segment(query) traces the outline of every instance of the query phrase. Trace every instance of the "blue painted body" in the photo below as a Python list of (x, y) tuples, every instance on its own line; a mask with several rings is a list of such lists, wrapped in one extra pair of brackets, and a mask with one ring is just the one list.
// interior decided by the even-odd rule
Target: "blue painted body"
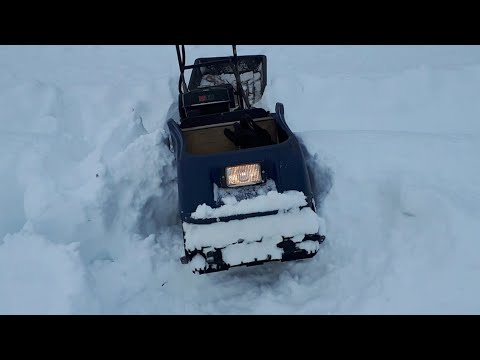
[[(214, 199), (214, 182), (218, 187), (222, 187), (222, 175), (224, 175), (225, 167), (239, 164), (259, 162), (265, 172), (265, 178), (273, 180), (276, 184), (277, 191), (282, 192), (290, 190), (295, 190), (303, 192), (307, 198), (308, 205), (314, 208), (313, 201), (314, 196), (304, 155), (298, 139), (288, 126), (285, 119), (284, 108), (281, 103), (276, 103), (275, 113), (270, 113), (276, 123), (278, 131), (283, 134), (284, 139), (281, 143), (267, 146), (204, 155), (192, 154), (187, 152), (180, 125), (172, 119), (168, 121), (170, 136), (177, 164), (179, 206), (181, 219), (185, 222), (195, 222), (190, 216), (200, 204), (206, 204), (213, 208), (219, 206)], [(261, 109), (247, 109), (238, 111), (238, 114), (242, 113), (265, 111)], [(225, 115), (236, 116), (231, 113)]]

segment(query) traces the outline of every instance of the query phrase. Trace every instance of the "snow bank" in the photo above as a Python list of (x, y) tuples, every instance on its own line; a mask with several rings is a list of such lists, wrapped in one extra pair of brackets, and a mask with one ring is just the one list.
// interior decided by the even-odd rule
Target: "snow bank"
[(52, 243), (40, 236), (28, 230), (24, 230), (14, 235), (7, 235), (0, 244), (0, 314), (68, 314), (76, 311), (76, 305), (79, 299), (88, 294), (84, 268), (78, 253), (78, 244), (65, 245)]
[[(336, 305), (335, 313), (370, 313), (437, 314), (479, 313), (480, 283), (471, 280), (473, 276), (479, 276), (480, 250), (476, 235), (480, 230), (480, 172), (473, 159), (480, 150), (478, 138), (469, 136), (374, 132), (312, 132), (301, 136), (311, 151), (321, 155), (319, 161), (324, 162), (328, 158), (335, 171), (334, 185), (324, 203), (323, 214), (328, 226), (328, 237), (315, 260), (325, 264), (322, 277), (315, 283)], [(312, 302), (302, 308), (303, 313), (320, 313), (331, 311), (328, 302)]]
[[(147, 236), (155, 231), (160, 225), (173, 225), (176, 221), (177, 213), (176, 200), (177, 202), (176, 174), (173, 155), (164, 144), (165, 134), (161, 129), (150, 134), (142, 136), (128, 146), (124, 151), (117, 154), (108, 165), (103, 176), (102, 212), (107, 224), (114, 223), (129, 231), (138, 231)], [(170, 203), (171, 207), (164, 207), (165, 203)]]
[[(313, 163), (333, 177), (326, 182), (334, 184), (317, 209), (328, 227), (328, 236), (313, 259), (300, 262), (273, 264), (203, 276), (195, 275), (178, 260), (183, 254), (182, 226), (176, 218), (175, 169), (160, 131), (168, 115), (174, 114), (178, 71), (175, 53), (169, 46), (0, 46), (0, 204), (0, 313), (148, 313), (182, 314), (257, 313), (261, 314), (480, 313), (480, 250), (478, 242), (480, 207), (479, 137), (480, 46), (244, 46), (237, 49), (242, 53), (262, 53), (268, 56), (268, 85), (261, 103), (272, 111), (276, 101), (284, 102), (287, 123), (304, 138), (308, 151), (316, 155)], [(188, 58), (226, 55), (229, 46), (188, 46)], [(298, 245), (315, 251), (315, 242)], [(219, 199), (230, 195), (217, 193)], [(317, 176), (321, 188), (323, 176)]]

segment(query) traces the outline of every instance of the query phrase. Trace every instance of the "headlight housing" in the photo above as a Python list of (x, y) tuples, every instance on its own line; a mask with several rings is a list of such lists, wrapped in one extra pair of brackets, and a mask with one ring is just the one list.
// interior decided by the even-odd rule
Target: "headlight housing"
[(228, 167), (226, 167), (225, 171), (226, 185), (229, 187), (234, 187), (250, 185), (257, 184), (262, 182), (261, 168), (259, 164), (253, 163), (255, 164), (246, 164)]

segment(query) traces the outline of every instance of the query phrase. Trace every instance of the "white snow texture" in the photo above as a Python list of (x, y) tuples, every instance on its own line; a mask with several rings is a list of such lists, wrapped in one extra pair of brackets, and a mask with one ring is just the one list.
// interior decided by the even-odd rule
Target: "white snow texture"
[(283, 193), (279, 193), (276, 191), (269, 191), (268, 193), (259, 195), (254, 198), (249, 198), (238, 201), (234, 196), (228, 197), (224, 197), (221, 201), (225, 204), (217, 208), (213, 208), (205, 204), (202, 204), (197, 207), (196, 211), (191, 214), (192, 219), (201, 219), (218, 218), (251, 213), (262, 212), (266, 212), (276, 210), (288, 210), (294, 208), (298, 208), (307, 205), (306, 197), (302, 192), (294, 191), (287, 191)]
[[(175, 112), (178, 78), (177, 60), (172, 46), (0, 46), (0, 314), (443, 314), (480, 314), (480, 162), (480, 101), (480, 46), (240, 46), (238, 54), (265, 54), (269, 60), (267, 90), (258, 105), (274, 112), (275, 102), (283, 102), (287, 122), (307, 149), (317, 194), (316, 205), (327, 239), (319, 248), (316, 242), (301, 244), (308, 251), (320, 250), (314, 258), (302, 261), (270, 264), (205, 275), (192, 274), (192, 268), (205, 266), (200, 258), (185, 266), (178, 260), (183, 254), (182, 225), (178, 216), (175, 159), (165, 144), (165, 122)], [(230, 54), (229, 46), (187, 46), (187, 59)], [(198, 216), (218, 216), (222, 210), (199, 209)], [(228, 211), (243, 211), (240, 201), (230, 203)], [(223, 255), (231, 261), (238, 261), (233, 247)], [(260, 254), (266, 245), (258, 243), (251, 254)]]
[(282, 235), (286, 237), (292, 237), (302, 235), (302, 239), (307, 234), (315, 234), (320, 230), (323, 234), (325, 231), (321, 225), (321, 220), (313, 210), (307, 207), (302, 209), (294, 209), (273, 215), (250, 218), (239, 220), (233, 220), (226, 222), (215, 222), (211, 224), (203, 225), (184, 223), (183, 228), (185, 232), (185, 245), (187, 249), (192, 250), (210, 246), (214, 243), (216, 247), (222, 247), (230, 244), (240, 239), (244, 240), (246, 243), (258, 241), (263, 238), (276, 238), (280, 243), (282, 240)]

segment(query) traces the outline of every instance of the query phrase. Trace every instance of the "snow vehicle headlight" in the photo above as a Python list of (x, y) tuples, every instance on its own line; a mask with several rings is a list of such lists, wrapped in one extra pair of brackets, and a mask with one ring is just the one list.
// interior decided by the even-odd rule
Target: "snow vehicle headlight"
[(226, 169), (226, 182), (228, 187), (233, 187), (257, 184), (262, 182), (262, 178), (261, 173), (260, 164), (246, 164), (242, 165), (228, 167)]

